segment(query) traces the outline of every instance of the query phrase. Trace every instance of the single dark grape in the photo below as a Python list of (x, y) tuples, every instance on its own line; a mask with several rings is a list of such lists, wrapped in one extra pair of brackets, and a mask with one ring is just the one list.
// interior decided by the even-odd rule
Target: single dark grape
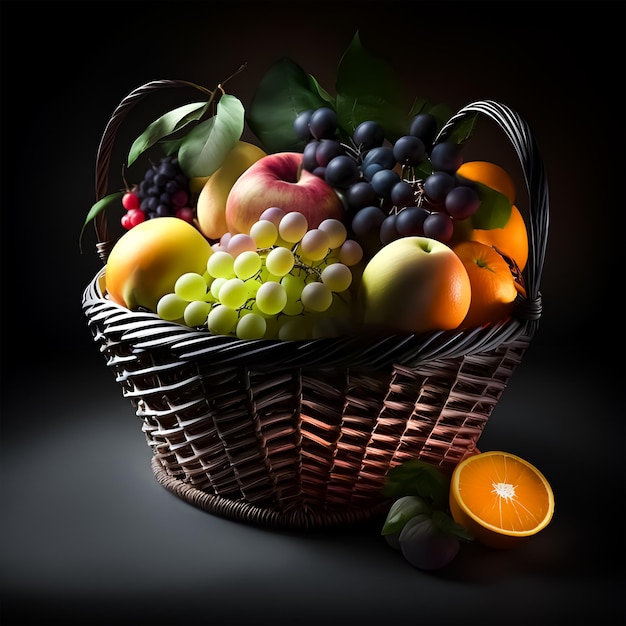
[(294, 121), (294, 131), (298, 139), (306, 142), (313, 138), (309, 126), (310, 119), (314, 110), (311, 109), (300, 112), (296, 117)]
[(345, 189), (359, 180), (360, 172), (358, 165), (354, 159), (347, 155), (339, 155), (331, 159), (326, 167), (325, 179), (328, 184), (336, 188)]
[(312, 112), (309, 122), (309, 127), (311, 134), (315, 139), (334, 138), (338, 127), (338, 120), (336, 112), (329, 107), (320, 107)]
[(391, 191), (394, 186), (401, 181), (400, 177), (397, 172), (391, 169), (382, 169), (374, 174), (371, 179), (370, 182), (377, 195), (382, 198), (391, 198)]
[(423, 226), (426, 218), (430, 213), (428, 210), (420, 206), (411, 206), (405, 208), (398, 213), (395, 225), (398, 232), (401, 236), (424, 236), (424, 230)]
[(316, 157), (317, 165), (326, 167), (333, 158), (341, 155), (345, 155), (345, 151), (339, 142), (333, 139), (322, 139), (319, 143), (315, 156)]
[(437, 123), (436, 119), (432, 114), (424, 113), (420, 113), (415, 116), (412, 121), (410, 127), (409, 134), (416, 137), (420, 138), (428, 151), (431, 148), (437, 131)]
[(456, 186), (456, 178), (450, 173), (443, 171), (436, 171), (425, 178), (423, 185), (424, 193), (428, 201), (435, 205), (439, 205), (443, 203), (447, 195)]
[(319, 141), (313, 140), (306, 144), (303, 150), (302, 157), (302, 166), (306, 171), (312, 172), (318, 165), (316, 154), (318, 148), (321, 142)]
[(390, 198), (394, 206), (402, 208), (409, 205), (414, 202), (414, 193), (413, 186), (409, 183), (407, 181), (401, 180), (391, 188)]
[(456, 219), (465, 219), (475, 214), (481, 203), (480, 198), (474, 189), (468, 186), (460, 185), (450, 191), (445, 198), (445, 208), (450, 216)]
[(410, 135), (406, 135), (398, 138), (393, 147), (393, 154), (395, 159), (399, 164), (412, 166), (417, 165), (423, 161), (426, 155), (425, 145), (420, 138)]
[(449, 241), (453, 233), (453, 220), (446, 212), (432, 212), (425, 218), (423, 226), (424, 234), (425, 236), (445, 243)]
[(393, 169), (397, 163), (393, 153), (393, 149), (388, 146), (382, 146), (373, 148), (365, 153), (362, 163), (362, 168), (364, 169), (373, 164), (379, 164), (385, 169)]
[(374, 121), (364, 121), (355, 128), (353, 135), (353, 141), (356, 147), (362, 151), (366, 151), (376, 147), (382, 146), (385, 138), (385, 133), (383, 127), (378, 123)]
[(448, 141), (444, 141), (433, 146), (430, 155), (430, 159), (433, 170), (439, 170), (454, 174), (463, 162), (462, 145)]
[(385, 218), (381, 224), (379, 234), (382, 245), (385, 245), (401, 237), (397, 229), (397, 214), (392, 213)]
[(375, 205), (378, 201), (378, 196), (369, 182), (361, 180), (350, 186), (346, 192), (346, 200), (349, 210), (355, 211), (369, 205)]
[(363, 208), (358, 211), (353, 218), (351, 224), (352, 230), (357, 237), (366, 237), (372, 233), (379, 233), (380, 227), (387, 215), (377, 206), (372, 205)]

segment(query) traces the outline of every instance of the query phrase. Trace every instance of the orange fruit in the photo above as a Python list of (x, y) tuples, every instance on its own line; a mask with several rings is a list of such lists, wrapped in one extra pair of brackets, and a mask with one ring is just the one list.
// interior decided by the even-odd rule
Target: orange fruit
[(511, 214), (509, 220), (503, 228), (485, 229), (474, 229), (470, 239), (498, 248), (501, 252), (510, 257), (515, 261), (521, 271), (524, 269), (527, 263), (529, 250), (528, 235), (525, 223), (520, 211), (514, 204), (511, 208)]
[(512, 205), (516, 199), (516, 186), (510, 174), (503, 168), (497, 164), (485, 161), (469, 161), (462, 164), (457, 171), (457, 175), (473, 181), (479, 182), (490, 187), (506, 196)]
[(509, 316), (512, 311), (518, 291), (513, 275), (507, 263), (499, 253), (492, 247), (476, 241), (467, 241), (454, 245), (453, 249), (465, 267), (469, 278), (471, 289), (471, 297), (469, 309), (460, 327), (474, 327), (501, 320)]
[(549, 524), (554, 513), (555, 503), (553, 491), (547, 479), (533, 464), (511, 453), (499, 451), (489, 451), (467, 457), (456, 466), (452, 473), (449, 496), (450, 511), (454, 520), (473, 534), (476, 540), (486, 546), (503, 549), (513, 547), (539, 532)]
[(514, 204), (516, 199), (516, 188), (512, 177), (499, 165), (484, 161), (469, 161), (461, 165), (457, 172), (461, 176), (486, 185), (506, 196), (512, 204), (510, 217), (504, 227), (491, 229), (472, 229), (470, 220), (455, 220), (455, 227), (452, 241), (471, 240), (478, 241), (496, 247), (503, 253), (513, 259), (521, 271), (525, 268), (528, 257), (528, 233), (524, 219), (518, 207)]

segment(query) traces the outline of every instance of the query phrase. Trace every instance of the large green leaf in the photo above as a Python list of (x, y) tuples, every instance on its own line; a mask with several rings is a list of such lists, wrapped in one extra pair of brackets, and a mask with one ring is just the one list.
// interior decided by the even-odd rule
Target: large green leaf
[(82, 252), (82, 238), (86, 225), (96, 217), (100, 213), (106, 209), (112, 203), (120, 200), (125, 192), (116, 192), (106, 196), (94, 204), (89, 211), (79, 234), (79, 248)]
[(216, 115), (207, 120), (200, 123), (188, 133), (181, 142), (178, 151), (178, 158), (181, 168), (187, 177), (203, 177), (212, 175), (219, 167), (227, 154), (240, 139), (244, 130), (245, 116), (244, 107), (239, 99), (229, 94), (224, 94), (220, 99), (217, 105)]
[(407, 132), (410, 124), (409, 112), (411, 108), (411, 101), (405, 90), (406, 80), (402, 80), (398, 73), (383, 61), (367, 52), (362, 46), (357, 32), (341, 59), (337, 72), (336, 93), (336, 109), (340, 125), (349, 135), (362, 121), (373, 120), (382, 125), (389, 140), (393, 141)]
[(298, 114), (306, 110), (315, 109), (328, 105), (328, 94), (294, 61), (285, 58), (280, 60), (271, 67), (261, 80), (249, 106), (247, 116), (248, 125), (259, 141), (266, 152), (301, 151), (304, 145), (297, 137), (293, 128), (294, 121)]
[(190, 104), (184, 105), (166, 113), (150, 124), (144, 132), (134, 141), (129, 152), (128, 159), (128, 168), (132, 165), (141, 154), (165, 137), (166, 137), (181, 129), (193, 121), (199, 120), (206, 111), (209, 104), (208, 102), (196, 102)]

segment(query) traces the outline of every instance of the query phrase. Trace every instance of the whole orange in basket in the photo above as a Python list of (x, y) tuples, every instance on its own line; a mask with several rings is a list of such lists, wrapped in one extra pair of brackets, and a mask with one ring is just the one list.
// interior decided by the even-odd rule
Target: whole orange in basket
[(518, 207), (514, 204), (516, 199), (516, 188), (512, 177), (499, 165), (484, 161), (469, 161), (461, 165), (457, 172), (460, 176), (486, 185), (506, 196), (512, 204), (510, 218), (503, 227), (490, 229), (474, 229), (471, 225), (471, 220), (455, 220), (452, 241), (470, 240), (477, 241), (496, 247), (505, 254), (515, 260), (520, 270), (524, 269), (527, 263), (529, 250), (528, 235), (525, 221)]
[(175, 217), (160, 217), (144, 221), (123, 234), (113, 247), (107, 260), (105, 275), (106, 289), (111, 300), (132, 310), (143, 308), (156, 312), (157, 304), (162, 296), (173, 291), (176, 280), (184, 273), (191, 272), (202, 274), (206, 271), (207, 260), (213, 252), (209, 242), (192, 224)]
[(460, 259), (467, 272), (471, 287), (471, 299), (468, 312), (460, 327), (470, 327), (479, 326), (504, 319), (509, 316), (513, 309), (513, 304), (518, 292), (514, 277), (508, 264), (500, 254), (491, 246), (475, 241), (464, 241), (452, 247), (454, 251)]
[(545, 476), (531, 463), (511, 453), (499, 451), (489, 451), (467, 457), (456, 466), (452, 475), (449, 494), (450, 511), (454, 520), (472, 533), (477, 541), (489, 547), (503, 549), (514, 547), (545, 528), (550, 522), (554, 513), (555, 501), (552, 488)]

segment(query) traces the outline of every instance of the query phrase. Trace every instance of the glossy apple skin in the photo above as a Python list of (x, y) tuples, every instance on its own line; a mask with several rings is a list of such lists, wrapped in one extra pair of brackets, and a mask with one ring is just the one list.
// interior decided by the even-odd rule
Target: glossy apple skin
[(247, 169), (235, 182), (227, 198), (225, 215), (228, 228), (231, 233), (248, 233), (250, 228), (267, 208), (278, 207), (287, 212), (298, 211), (307, 217), (309, 229), (315, 228), (324, 220), (330, 218), (345, 220), (345, 212), (341, 201), (335, 190), (322, 179), (301, 168), (302, 154), (294, 152), (282, 152), (270, 154), (260, 159)]
[(359, 294), (359, 306), (363, 314), (363, 322), (369, 326), (387, 330), (417, 333), (455, 328), (461, 323), (469, 308), (471, 291), (468, 275), (459, 257), (444, 243), (426, 237), (405, 237), (387, 244), (369, 260), (362, 273)]

